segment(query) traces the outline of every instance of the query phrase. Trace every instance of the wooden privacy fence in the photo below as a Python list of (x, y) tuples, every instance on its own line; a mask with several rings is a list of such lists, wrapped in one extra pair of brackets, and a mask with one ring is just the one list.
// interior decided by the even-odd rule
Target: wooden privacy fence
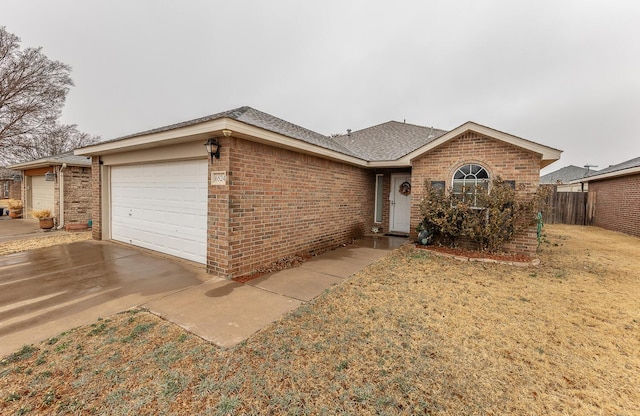
[(543, 222), (549, 224), (592, 225), (595, 203), (595, 192), (558, 192), (554, 189), (547, 197), (545, 201), (546, 208), (543, 212)]

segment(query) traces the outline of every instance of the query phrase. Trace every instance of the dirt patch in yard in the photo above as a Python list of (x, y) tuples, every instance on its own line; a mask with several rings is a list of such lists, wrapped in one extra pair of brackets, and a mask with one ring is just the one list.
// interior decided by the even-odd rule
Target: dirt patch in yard
[(48, 247), (56, 245), (73, 243), (74, 242), (88, 240), (92, 238), (91, 231), (76, 231), (74, 232), (58, 231), (47, 233), (52, 235), (38, 236), (20, 240), (16, 240), (8, 242), (0, 243), (0, 255), (10, 254), (40, 248)]
[(27, 346), (0, 362), (0, 414), (82, 413), (133, 414), (421, 414), (444, 415), (477, 414), (554, 414), (591, 415), (640, 414), (640, 303), (640, 239), (595, 228), (548, 225), (538, 267), (520, 268), (501, 264), (455, 261), (406, 245), (232, 349), (222, 350), (143, 310), (124, 313), (66, 333), (39, 345)]

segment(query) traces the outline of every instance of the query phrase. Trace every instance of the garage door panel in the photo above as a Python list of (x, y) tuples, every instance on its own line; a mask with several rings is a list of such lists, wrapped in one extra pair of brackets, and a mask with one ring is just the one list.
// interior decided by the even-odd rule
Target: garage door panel
[(207, 204), (208, 183), (207, 161), (194, 161), (167, 162), (143, 165), (113, 167), (111, 172), (112, 226), (112, 239), (124, 242), (206, 264)]
[(36, 210), (49, 209), (53, 213), (55, 204), (54, 199), (54, 181), (46, 181), (44, 176), (33, 176), (31, 179), (31, 185), (32, 209)]

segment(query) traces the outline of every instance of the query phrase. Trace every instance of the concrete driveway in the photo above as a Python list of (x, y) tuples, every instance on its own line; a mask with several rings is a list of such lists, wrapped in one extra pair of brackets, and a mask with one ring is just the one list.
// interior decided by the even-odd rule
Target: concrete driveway
[(178, 259), (115, 243), (99, 241), (85, 241), (13, 254), (0, 257), (0, 357), (18, 350), (22, 345), (36, 343), (55, 336), (74, 327), (93, 323), (97, 320), (134, 307), (141, 306), (222, 347), (229, 347), (235, 345), (304, 303), (311, 300), (333, 285), (340, 282), (406, 241), (405, 239), (364, 239), (358, 243), (337, 249), (312, 259), (299, 267), (269, 274), (244, 284), (219, 278), (206, 274), (203, 267)]
[(1, 232), (0, 237), (0, 243), (10, 241), (40, 236), (43, 236), (47, 233), (39, 228), (39, 221), (32, 219), (11, 219), (7, 215), (3, 216), (0, 216), (0, 228)]
[(210, 278), (203, 270), (188, 263), (160, 257), (135, 249), (107, 242), (84, 241), (76, 243), (17, 253), (0, 257), (0, 356), (10, 353), (27, 343), (33, 343), (49, 338), (74, 327), (95, 322), (97, 318), (108, 316), (202, 283)]

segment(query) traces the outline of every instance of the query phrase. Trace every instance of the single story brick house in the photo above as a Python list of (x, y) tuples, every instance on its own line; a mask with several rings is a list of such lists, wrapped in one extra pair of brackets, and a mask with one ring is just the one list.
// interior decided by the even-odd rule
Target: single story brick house
[(21, 200), (21, 175), (19, 171), (16, 171), (2, 167), (0, 167), (0, 199), (12, 199)]
[(622, 232), (633, 236), (640, 237), (640, 157), (610, 166), (586, 177), (572, 182), (588, 184), (590, 214), (592, 218), (592, 224), (610, 230)]
[(30, 211), (41, 209), (49, 209), (55, 219), (56, 226), (70, 228), (80, 228), (87, 225), (92, 216), (92, 188), (91, 161), (87, 157), (77, 156), (70, 152), (26, 162), (10, 165), (11, 169), (19, 171), (22, 176), (22, 198), (25, 211), (24, 218), (30, 218)]
[[(413, 235), (420, 220), (419, 203), (426, 179), (449, 188), (499, 176), (525, 186), (525, 191), (534, 191), (538, 185), (541, 168), (559, 159), (561, 151), (471, 122), (447, 131), (393, 121), (335, 137), (325, 136), (249, 107), (242, 107), (228, 111), (99, 143), (76, 150), (75, 155), (92, 157), (93, 189), (93, 235), (95, 239), (115, 240), (155, 250), (204, 264), (210, 273), (230, 278), (243, 275), (287, 256), (332, 248), (369, 231), (375, 224), (385, 232)], [(509, 249), (518, 252), (533, 253), (537, 244), (533, 229), (515, 240)], [(204, 144), (208, 142), (218, 146), (209, 153)]]

